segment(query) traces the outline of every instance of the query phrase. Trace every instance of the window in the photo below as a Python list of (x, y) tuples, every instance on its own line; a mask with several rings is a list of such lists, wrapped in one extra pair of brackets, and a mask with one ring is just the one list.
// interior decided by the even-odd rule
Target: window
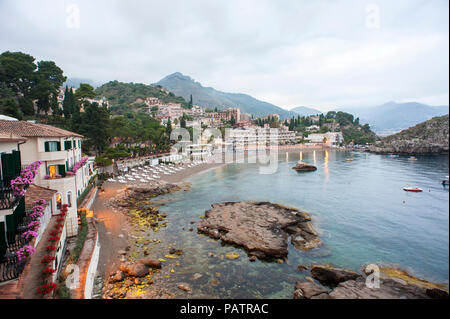
[(72, 141), (65, 141), (64, 144), (64, 149), (67, 150), (73, 149), (72, 148)]
[(62, 207), (62, 198), (60, 193), (56, 193), (56, 201), (57, 209), (61, 209)]
[(68, 192), (67, 193), (67, 201), (68, 207), (72, 207), (72, 192), (70, 191)]
[(60, 142), (56, 141), (48, 141), (44, 143), (45, 152), (52, 152), (59, 151), (61, 150), (61, 146)]

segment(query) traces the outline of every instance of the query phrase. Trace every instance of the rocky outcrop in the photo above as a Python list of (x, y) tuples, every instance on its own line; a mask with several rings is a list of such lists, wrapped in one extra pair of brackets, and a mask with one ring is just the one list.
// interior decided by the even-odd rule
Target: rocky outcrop
[(354, 280), (362, 276), (355, 272), (343, 269), (335, 268), (331, 266), (327, 265), (326, 266), (314, 265), (311, 269), (311, 276), (315, 279), (322, 283), (329, 285), (337, 285), (342, 282), (350, 280)]
[(224, 202), (226, 203), (213, 204), (211, 209), (205, 212), (205, 218), (200, 221), (197, 226), (198, 232), (206, 234), (213, 238), (222, 240), (222, 242), (242, 247), (247, 251), (249, 256), (255, 256), (261, 259), (280, 258), (286, 257), (288, 253), (288, 240), (291, 236), (291, 241), (296, 248), (306, 250), (318, 247), (321, 243), (317, 233), (312, 227), (310, 216), (306, 213), (293, 208), (267, 202)]
[[(300, 281), (295, 284), (293, 298), (296, 299), (448, 299), (449, 295), (442, 285), (431, 283), (407, 274), (404, 270), (392, 268), (380, 268), (380, 282), (379, 287), (371, 287), (371, 285), (366, 284), (367, 274), (361, 274), (348, 270), (336, 268), (328, 265), (324, 266), (316, 266), (311, 267), (311, 275), (320, 282)], [(327, 285), (327, 287), (321, 285), (321, 283)], [(372, 283), (371, 278), (368, 281)]]
[(392, 153), (397, 154), (408, 154), (412, 155), (429, 154), (434, 154), (449, 153), (449, 115), (440, 117), (437, 117), (395, 134), (381, 139), (380, 142), (375, 145), (370, 147), (369, 151), (380, 154), (388, 154)]
[(316, 166), (304, 163), (305, 162), (298, 161), (296, 165), (292, 168), (298, 172), (312, 171), (316, 171), (317, 169), (317, 167)]

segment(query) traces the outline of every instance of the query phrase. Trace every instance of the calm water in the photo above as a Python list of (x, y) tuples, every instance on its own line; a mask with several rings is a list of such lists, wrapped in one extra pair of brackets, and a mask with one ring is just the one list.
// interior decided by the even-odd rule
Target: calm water
[[(415, 162), (408, 161), (407, 157), (391, 158), (375, 154), (331, 151), (302, 152), (303, 161), (318, 166), (317, 172), (298, 173), (291, 169), (300, 158), (299, 152), (280, 155), (277, 173), (269, 175), (260, 175), (256, 164), (234, 164), (210, 170), (195, 176), (189, 180), (192, 184), (192, 190), (159, 197), (171, 200), (159, 209), (169, 214), (168, 227), (160, 230), (156, 237), (162, 239), (162, 245), (151, 253), (163, 255), (169, 244), (184, 249), (185, 254), (176, 261), (180, 263), (167, 280), (168, 286), (182, 281), (190, 284), (195, 292), (191, 297), (232, 298), (291, 298), (295, 282), (304, 275), (296, 270), (297, 264), (328, 263), (341, 267), (358, 270), (363, 263), (380, 262), (405, 265), (412, 274), (434, 281), (448, 283), (449, 275), (449, 191), (439, 183), (449, 172), (449, 156), (421, 157)], [(304, 253), (290, 246), (287, 264), (278, 264), (258, 261), (251, 263), (242, 249), (228, 246), (221, 246), (220, 242), (196, 233), (196, 224), (193, 232), (188, 231), (191, 221), (198, 221), (211, 204), (226, 201), (239, 201), (244, 200), (269, 201), (299, 208), (311, 214), (315, 228), (320, 232), (324, 245), (318, 249)], [(207, 257), (209, 251), (221, 256), (230, 251), (236, 251), (242, 256), (236, 260), (231, 260)], [(420, 187), (425, 191), (421, 193), (408, 193), (401, 189), (407, 185)], [(191, 280), (194, 273), (200, 273), (204, 276), (197, 280)], [(344, 161), (350, 156), (354, 158), (353, 162)]]

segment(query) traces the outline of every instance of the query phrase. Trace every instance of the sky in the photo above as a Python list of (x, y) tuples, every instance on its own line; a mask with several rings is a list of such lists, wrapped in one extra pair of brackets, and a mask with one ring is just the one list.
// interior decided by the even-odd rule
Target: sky
[(414, 101), (434, 105), (449, 105), (449, 0), (326, 0), (225, 0), (219, 1), (203, 0), (176, 1), (100, 0), (91, 1), (77, 0), (0, 0), (0, 51), (21, 51), (32, 55), (38, 60), (53, 60), (69, 78), (86, 78), (102, 84), (111, 80), (151, 84), (174, 72), (180, 72), (207, 86), (226, 92), (243, 93), (287, 109), (299, 106), (313, 107), (325, 111), (339, 107), (365, 107), (378, 105), (389, 101), (404, 102)]

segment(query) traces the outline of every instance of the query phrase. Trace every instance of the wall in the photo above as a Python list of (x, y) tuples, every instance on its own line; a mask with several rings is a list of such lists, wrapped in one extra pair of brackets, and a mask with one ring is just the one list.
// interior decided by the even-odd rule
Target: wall
[(94, 249), (87, 272), (85, 284), (84, 294), (84, 298), (87, 299), (91, 299), (92, 297), (92, 293), (98, 264), (100, 252), (100, 245), (99, 236), (97, 232), (95, 248)]

